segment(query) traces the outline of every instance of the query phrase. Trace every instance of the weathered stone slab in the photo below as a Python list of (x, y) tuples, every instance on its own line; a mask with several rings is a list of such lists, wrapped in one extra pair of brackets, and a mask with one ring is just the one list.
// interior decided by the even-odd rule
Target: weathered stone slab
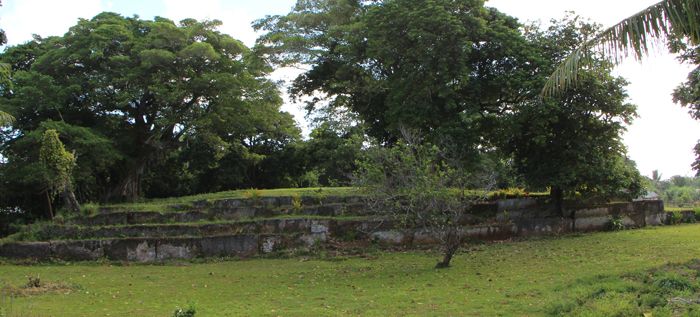
[(575, 225), (576, 231), (603, 231), (609, 229), (611, 221), (610, 217), (606, 216), (598, 216), (600, 217), (595, 217), (577, 218), (575, 221)]
[(155, 259), (160, 261), (164, 260), (177, 259), (191, 259), (197, 256), (197, 251), (193, 245), (191, 239), (169, 239), (167, 240), (159, 241), (156, 248), (156, 255)]
[(404, 232), (397, 230), (389, 230), (385, 231), (377, 231), (370, 234), (370, 238), (380, 244), (385, 245), (404, 245), (410, 242), (412, 237), (408, 235)]
[(684, 210), (682, 211), (681, 212), (681, 222), (686, 223), (692, 223), (696, 222), (696, 218), (695, 213), (693, 210)]
[(257, 253), (258, 247), (258, 237), (255, 235), (237, 235), (235, 236), (211, 237), (202, 238), (197, 240), (198, 248), (200, 252), (198, 256), (209, 257), (223, 256), (227, 257), (232, 256), (251, 256)]
[(510, 211), (531, 208), (537, 206), (538, 203), (536, 199), (532, 198), (516, 198), (512, 199), (502, 199), (497, 201), (497, 211), (499, 212), (506, 211)]
[(583, 209), (579, 209), (575, 211), (575, 214), (576, 218), (589, 218), (606, 216), (610, 215), (611, 211), (611, 207), (599, 207), (597, 208)]
[(60, 241), (51, 243), (51, 252), (53, 256), (60, 259), (76, 261), (92, 261), (97, 260), (105, 256), (104, 252), (103, 241), (95, 240), (87, 240), (85, 241)]
[(50, 242), (13, 242), (0, 245), (0, 256), (8, 258), (29, 258), (43, 260), (50, 259), (52, 255)]

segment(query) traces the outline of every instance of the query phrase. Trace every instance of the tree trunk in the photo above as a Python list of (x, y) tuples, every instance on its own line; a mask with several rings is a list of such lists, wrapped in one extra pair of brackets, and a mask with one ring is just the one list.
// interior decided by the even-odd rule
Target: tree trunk
[(563, 190), (559, 187), (552, 187), (550, 191), (550, 196), (553, 201), (554, 205), (555, 211), (560, 217), (564, 217), (563, 204)]
[(53, 207), (52, 206), (52, 201), (48, 190), (46, 190), (45, 193), (45, 195), (47, 203), (47, 208), (49, 215), (49, 217), (52, 221), (54, 217)]
[(145, 170), (148, 161), (148, 157), (142, 157), (129, 167), (124, 177), (111, 191), (105, 201), (109, 201), (116, 200), (121, 201), (134, 202), (139, 199), (141, 192), (141, 178)]
[(80, 205), (76, 198), (74, 193), (71, 188), (70, 185), (65, 185), (61, 195), (64, 201), (64, 203), (66, 207), (67, 208), (74, 213), (80, 213)]
[(451, 260), (459, 248), (461, 243), (460, 237), (455, 227), (448, 230), (443, 246), (444, 252), (444, 256), (442, 261), (437, 263), (435, 267), (436, 269), (449, 268)]

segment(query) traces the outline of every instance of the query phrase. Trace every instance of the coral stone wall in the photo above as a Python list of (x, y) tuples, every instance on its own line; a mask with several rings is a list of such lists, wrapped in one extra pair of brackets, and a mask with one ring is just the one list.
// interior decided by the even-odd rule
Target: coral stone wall
[[(167, 213), (109, 210), (94, 216), (75, 219), (65, 224), (48, 224), (34, 231), (40, 241), (8, 242), (0, 245), (0, 257), (75, 260), (93, 260), (105, 258), (112, 260), (145, 262), (202, 257), (245, 257), (297, 248), (321, 248), (335, 242), (353, 242), (355, 246), (372, 243), (387, 246), (416, 246), (433, 244), (438, 241), (439, 233), (428, 230), (414, 230), (396, 227), (389, 221), (371, 217), (359, 197), (326, 197), (323, 202), (305, 197), (303, 208), (292, 208), (290, 197), (278, 197), (254, 202), (236, 199), (197, 203), (188, 210)], [(613, 220), (629, 228), (663, 225), (667, 218), (662, 201), (642, 201), (583, 206), (572, 204), (566, 206), (562, 215), (557, 214), (543, 198), (519, 198), (500, 200), (477, 205), (460, 220), (463, 227), (462, 233), (465, 240), (495, 240), (519, 237), (610, 230)]]

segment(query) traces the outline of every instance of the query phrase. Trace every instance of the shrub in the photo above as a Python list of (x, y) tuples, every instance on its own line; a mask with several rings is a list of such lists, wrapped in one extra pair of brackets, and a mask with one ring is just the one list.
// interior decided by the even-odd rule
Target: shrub
[(259, 203), (260, 200), (262, 196), (262, 190), (252, 188), (244, 192), (243, 196), (248, 199), (252, 200), (255, 204)]
[(38, 288), (42, 286), (40, 276), (37, 275), (36, 277), (32, 276), (28, 276), (28, 280), (25, 286), (25, 288)]
[(297, 194), (296, 194), (292, 196), (292, 208), (295, 213), (297, 213), (301, 211), (302, 209), (302, 201), (301, 197)]
[(530, 194), (521, 188), (508, 188), (506, 189), (501, 189), (493, 191), (488, 194), (488, 199), (491, 200), (504, 199), (511, 198), (528, 197)]
[(99, 209), (99, 204), (93, 203), (86, 203), (81, 206), (81, 215), (86, 216), (91, 216), (97, 214)]
[(693, 285), (685, 278), (678, 276), (670, 275), (657, 280), (654, 283), (654, 287), (659, 291), (663, 292), (672, 293), (675, 291), (695, 290), (694, 289)]
[(619, 216), (611, 216), (610, 219), (610, 229), (613, 231), (617, 231), (624, 230), (625, 228), (622, 218)]
[(196, 308), (195, 310), (194, 306), (190, 305), (186, 310), (182, 308), (177, 307), (173, 314), (173, 317), (194, 317), (196, 313)]
[[(448, 267), (452, 258), (462, 244), (463, 228), (460, 223), (461, 217), (474, 205), (485, 198), (486, 194), (493, 185), (495, 177), (483, 177), (475, 171), (467, 171), (458, 160), (451, 157), (450, 153), (439, 147), (423, 141), (420, 136), (413, 134), (409, 131), (402, 131), (404, 138), (389, 148), (375, 148), (366, 153), (366, 159), (358, 163), (358, 170), (355, 175), (355, 184), (364, 191), (368, 208), (381, 218), (387, 217), (400, 227), (412, 230), (421, 230), (432, 233), (439, 241), (444, 256), (442, 261), (437, 264), (436, 268)], [(483, 197), (468, 195), (467, 186), (477, 189), (479, 193), (483, 193)]]

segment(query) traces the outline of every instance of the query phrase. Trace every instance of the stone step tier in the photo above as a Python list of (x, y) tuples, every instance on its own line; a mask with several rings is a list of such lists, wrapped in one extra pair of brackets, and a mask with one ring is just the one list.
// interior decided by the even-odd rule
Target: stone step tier
[[(144, 262), (201, 257), (245, 257), (298, 248), (315, 249), (351, 242), (362, 245), (373, 243), (380, 246), (419, 246), (439, 243), (440, 233), (429, 230), (414, 230), (398, 228), (388, 221), (366, 215), (366, 207), (356, 200), (324, 201), (322, 205), (310, 205), (320, 201), (307, 201), (306, 207), (291, 209), (284, 199), (278, 198), (267, 202), (231, 200), (196, 204), (190, 210), (162, 213), (108, 209), (95, 216), (78, 218), (63, 224), (49, 224), (27, 227), (27, 236), (38, 241), (16, 241), (0, 244), (0, 257), (75, 260), (89, 260), (102, 259)], [(608, 230), (613, 219), (619, 219), (626, 227), (640, 227), (663, 224), (666, 220), (662, 201), (621, 203), (567, 208), (564, 217), (552, 214), (551, 207), (534, 198), (495, 201), (479, 206), (461, 219), (463, 240), (498, 240), (521, 236), (551, 235), (575, 232)]]
[(167, 212), (147, 211), (137, 211), (121, 209), (102, 209), (100, 213), (87, 217), (79, 217), (66, 220), (67, 224), (90, 226), (105, 226), (166, 223), (184, 223), (208, 221), (230, 221), (250, 219), (261, 219), (292, 215), (307, 216), (325, 216), (329, 217), (352, 216), (366, 216), (369, 212), (363, 203), (334, 203), (333, 204), (315, 205), (296, 209), (291, 206), (236, 206), (203, 208), (187, 211), (171, 211)]

